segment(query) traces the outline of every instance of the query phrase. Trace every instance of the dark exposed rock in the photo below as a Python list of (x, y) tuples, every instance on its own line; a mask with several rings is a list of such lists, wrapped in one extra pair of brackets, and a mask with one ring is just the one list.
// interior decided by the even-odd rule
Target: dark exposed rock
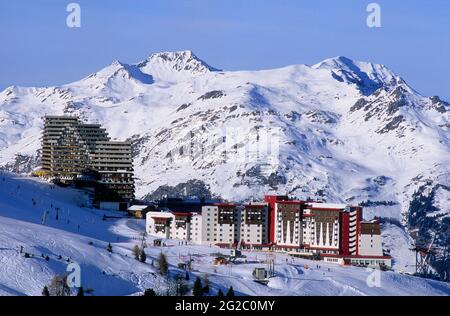
[(302, 115), (299, 113), (295, 111), (292, 111), (290, 112), (286, 114), (285, 113), (285, 117), (289, 119), (293, 122), (294, 122), (300, 119)]
[(408, 92), (407, 91), (404, 87), (400, 86), (399, 86), (390, 94), (397, 99), (399, 99), (403, 98), (404, 94)]
[(394, 201), (374, 201), (368, 200), (366, 201), (360, 202), (359, 205), (363, 207), (369, 207), (386, 206), (394, 206), (398, 205), (398, 203)]
[(167, 185), (161, 186), (156, 190), (152, 193), (149, 194), (144, 197), (144, 200), (149, 200), (153, 201), (162, 199), (166, 197), (177, 198), (205, 198), (206, 200), (216, 198), (211, 192), (209, 186), (202, 181), (198, 180), (190, 180), (185, 183), (181, 183), (175, 186), (171, 186)]
[(198, 98), (198, 100), (200, 100), (205, 101), (205, 100), (221, 98), (227, 95), (222, 91), (218, 90), (214, 90), (214, 91), (207, 92), (207, 93)]
[(400, 108), (408, 105), (408, 104), (404, 98), (400, 98), (400, 99), (390, 103), (388, 106), (387, 111), (388, 114), (391, 115), (395, 114)]
[(179, 107), (176, 111), (177, 112), (181, 111), (188, 108), (193, 104), (189, 103), (188, 104), (184, 104)]
[(388, 183), (386, 182), (393, 180), (389, 177), (384, 176), (381, 176), (374, 178), (373, 181), (374, 182), (377, 184), (381, 186), (384, 186)]
[(286, 178), (283, 174), (275, 173), (271, 173), (267, 180), (268, 185), (272, 188), (275, 189), (279, 186), (277, 185), (283, 185), (287, 183), (287, 179)]
[(287, 184), (287, 180), (284, 174), (277, 172), (273, 172), (268, 176), (264, 176), (263, 171), (264, 165), (256, 165), (246, 171), (245, 175), (243, 175), (242, 180), (242, 185), (250, 186), (255, 185), (268, 185), (273, 189), (277, 189), (279, 185)]
[(76, 102), (70, 101), (68, 102), (67, 102), (64, 108), (64, 113), (68, 114), (73, 113), (80, 110), (83, 106), (83, 104), (79, 102)]
[(350, 109), (350, 112), (353, 112), (359, 110), (368, 104), (368, 103), (364, 98), (360, 98)]
[(229, 112), (231, 113), (237, 110), (238, 108), (239, 107), (235, 105), (233, 106), (229, 109)]
[(334, 113), (327, 111), (309, 111), (303, 114), (310, 119), (310, 121), (314, 123), (329, 124), (336, 124), (338, 120), (338, 115)]
[(139, 135), (135, 135), (133, 136), (126, 141), (131, 141), (131, 150), (132, 156), (133, 158), (137, 156), (140, 152), (143, 147), (144, 147), (146, 142), (149, 141), (150, 137), (148, 136), (143, 136), (143, 137)]
[(39, 152), (34, 155), (34, 156), (18, 154), (15, 157), (15, 158), (14, 162), (11, 162), (5, 165), (0, 167), (0, 170), (12, 172), (20, 174), (27, 174), (31, 173), (34, 169), (40, 165), (40, 154)]
[(401, 115), (396, 117), (390, 122), (382, 129), (377, 132), (380, 134), (384, 134), (394, 130), (397, 129), (404, 120), (404, 117)]
[(437, 111), (441, 113), (445, 113), (448, 111), (450, 111), (450, 103), (448, 103), (442, 100), (437, 96), (433, 96), (435, 97), (431, 97), (430, 99), (432, 103), (433, 108)]

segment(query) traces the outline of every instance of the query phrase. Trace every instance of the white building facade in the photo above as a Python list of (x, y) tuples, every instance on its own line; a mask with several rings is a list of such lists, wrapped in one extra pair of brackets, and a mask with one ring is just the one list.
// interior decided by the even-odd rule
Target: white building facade
[(261, 203), (259, 204), (238, 205), (232, 204), (219, 204), (208, 206), (203, 206), (201, 214), (195, 213), (148, 212), (146, 219), (146, 230), (148, 234), (162, 238), (186, 240), (199, 244), (212, 245), (231, 246), (240, 243), (241, 245), (258, 246), (268, 243), (268, 209), (266, 204)]
[(316, 203), (302, 201), (282, 200), (275, 197), (268, 202), (242, 205), (222, 203), (202, 207), (201, 213), (153, 212), (147, 213), (147, 233), (160, 238), (186, 240), (194, 243), (213, 246), (267, 249), (286, 252), (292, 255), (311, 256), (319, 254), (324, 261), (342, 264), (348, 264), (368, 266), (391, 266), (391, 257), (383, 255), (380, 224), (377, 220), (362, 222), (362, 208), (349, 206), (342, 204)]
[(157, 212), (148, 212), (146, 218), (146, 230), (147, 234), (158, 237), (168, 239), (191, 240), (191, 223), (192, 217), (196, 219), (195, 223), (197, 223), (198, 216), (196, 214), (186, 213)]

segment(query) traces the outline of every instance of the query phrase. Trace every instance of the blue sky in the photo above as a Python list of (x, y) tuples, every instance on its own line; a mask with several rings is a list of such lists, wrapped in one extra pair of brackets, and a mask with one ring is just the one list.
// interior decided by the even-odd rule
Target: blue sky
[[(141, 61), (153, 52), (189, 49), (213, 66), (227, 70), (249, 70), (271, 68), (300, 63), (313, 64), (326, 58), (340, 55), (355, 59), (385, 64), (401, 76), (417, 90), (426, 95), (439, 95), (450, 101), (450, 1), (446, 0), (377, 0), (308, 0), (126, 0), (35, 0), (0, 0), (0, 90), (10, 85), (34, 86), (56, 85), (74, 81), (100, 69), (115, 59), (130, 63)], [(71, 2), (80, 3), (82, 11), (82, 28), (69, 30), (66, 25), (66, 5)], [(382, 8), (382, 28), (371, 29), (366, 26), (366, 6), (372, 2), (378, 2)]]

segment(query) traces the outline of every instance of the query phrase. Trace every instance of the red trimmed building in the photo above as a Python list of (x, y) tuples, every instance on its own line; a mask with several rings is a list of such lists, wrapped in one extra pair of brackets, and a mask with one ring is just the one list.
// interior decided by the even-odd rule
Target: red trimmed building
[(312, 256), (319, 253), (325, 261), (331, 262), (369, 266), (391, 266), (391, 257), (383, 255), (380, 224), (378, 221), (363, 222), (363, 209), (358, 206), (350, 206), (343, 204), (335, 204), (288, 200), (287, 196), (266, 196), (265, 200), (269, 207), (269, 216), (271, 220), (269, 234), (269, 239), (273, 249), (300, 256)]
[(306, 257), (320, 254), (325, 261), (329, 262), (367, 266), (391, 266), (391, 257), (383, 255), (380, 224), (377, 220), (367, 222), (363, 221), (363, 211), (361, 207), (342, 204), (319, 203), (315, 202), (290, 200), (287, 196), (266, 196), (263, 203), (256, 203), (243, 205), (224, 203), (203, 206), (201, 213), (164, 213), (152, 212), (147, 215), (147, 233), (169, 239), (182, 239), (191, 241), (195, 243), (228, 247), (232, 247), (239, 244), (245, 248), (253, 248), (286, 252), (292, 255)]

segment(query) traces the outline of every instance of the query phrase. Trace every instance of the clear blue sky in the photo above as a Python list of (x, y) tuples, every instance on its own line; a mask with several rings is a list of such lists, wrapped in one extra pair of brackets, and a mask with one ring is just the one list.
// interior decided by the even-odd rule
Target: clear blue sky
[[(399, 74), (418, 91), (426, 95), (439, 95), (450, 101), (450, 1), (446, 0), (308, 0), (120, 0), (0, 0), (0, 90), (10, 85), (34, 86), (56, 85), (74, 81), (100, 69), (115, 59), (130, 63), (141, 61), (154, 51), (191, 49), (201, 58), (213, 66), (227, 70), (243, 70), (271, 68), (300, 63), (313, 64), (325, 58), (341, 55), (355, 59), (383, 63)], [(66, 4), (77, 1), (82, 7), (82, 26), (79, 30), (66, 28)], [(369, 29), (366, 25), (366, 6), (371, 2), (379, 2), (382, 7), (382, 29)]]

